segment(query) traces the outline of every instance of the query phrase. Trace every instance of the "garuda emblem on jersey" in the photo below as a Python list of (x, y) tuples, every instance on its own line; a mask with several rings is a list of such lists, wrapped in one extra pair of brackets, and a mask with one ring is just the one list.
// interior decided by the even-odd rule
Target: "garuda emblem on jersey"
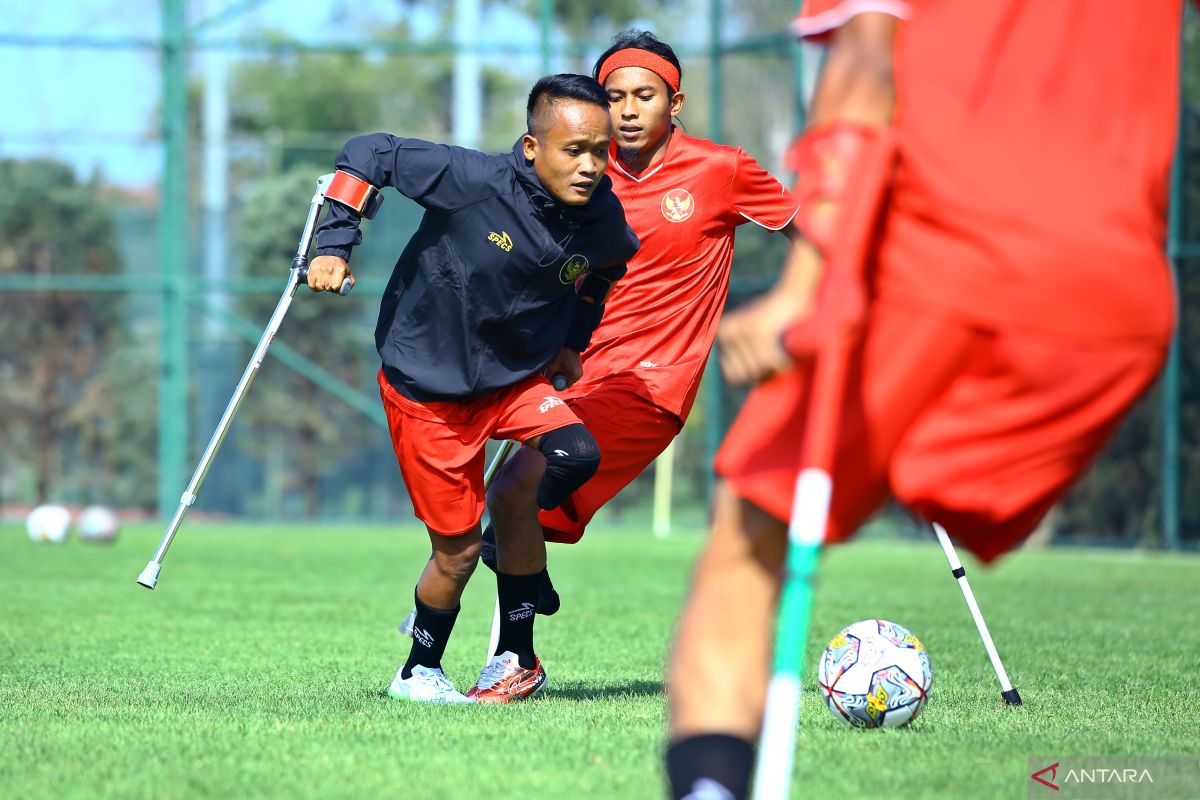
[(695, 210), (695, 202), (693, 197), (687, 190), (680, 188), (669, 190), (663, 197), (660, 206), (662, 214), (670, 222), (684, 222), (692, 216)]
[(564, 284), (572, 284), (588, 269), (589, 263), (586, 257), (581, 254), (576, 254), (569, 257), (560, 270), (560, 281)]

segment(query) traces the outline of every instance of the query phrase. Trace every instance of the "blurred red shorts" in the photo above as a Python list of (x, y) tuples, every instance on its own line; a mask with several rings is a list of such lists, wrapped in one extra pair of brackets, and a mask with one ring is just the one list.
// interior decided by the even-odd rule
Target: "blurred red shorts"
[[(1165, 358), (1167, 342), (1081, 342), (1028, 332), (987, 330), (895, 304), (873, 304), (863, 344), (855, 358), (842, 411), (826, 542), (845, 540), (891, 496), (927, 520), (937, 522), (982, 560), (989, 561), (1019, 544), (1097, 455), (1128, 409), (1155, 378)], [(797, 368), (755, 387), (723, 442), (714, 467), (736, 493), (781, 520), (788, 520), (803, 437), (809, 370)]]

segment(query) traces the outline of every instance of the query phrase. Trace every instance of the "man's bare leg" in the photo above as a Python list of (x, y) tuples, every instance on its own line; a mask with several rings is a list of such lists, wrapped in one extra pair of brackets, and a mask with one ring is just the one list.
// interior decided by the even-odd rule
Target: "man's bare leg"
[(697, 789), (697, 781), (713, 781), (738, 798), (745, 796), (753, 766), (753, 743), (759, 732), (770, 669), (774, 624), (786, 549), (786, 525), (735, 494), (723, 482), (717, 486), (711, 537), (697, 564), (669, 666), (670, 744), (667, 755), (668, 771), (675, 797), (683, 797)]
[(427, 529), (432, 549), (431, 555), (418, 581), (416, 592), (419, 599), (433, 608), (448, 609), (457, 607), (466, 586), (477, 565), (481, 542), (481, 527), (477, 524), (474, 528), (458, 536), (446, 536)]
[(546, 567), (546, 550), (543, 529), (538, 520), (537, 490), (546, 466), (546, 458), (531, 445), (520, 448), (500, 469), (488, 490), (487, 500), (491, 523), (496, 532), (498, 554), (497, 567), (500, 572), (511, 575), (532, 575), (540, 572)]
[(401, 672), (401, 677), (407, 679), (415, 665), (440, 670), (442, 656), (459, 611), (461, 595), (477, 564), (481, 543), (481, 530), (478, 524), (462, 535), (448, 536), (429, 530), (432, 553), (418, 581), (415, 592), (416, 610), (413, 640), (408, 659)]

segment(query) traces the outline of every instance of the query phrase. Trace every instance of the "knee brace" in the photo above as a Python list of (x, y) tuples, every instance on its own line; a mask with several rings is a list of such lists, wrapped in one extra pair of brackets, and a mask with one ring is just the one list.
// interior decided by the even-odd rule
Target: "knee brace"
[(538, 448), (547, 460), (546, 469), (537, 487), (536, 500), (539, 507), (548, 510), (558, 506), (595, 474), (600, 462), (600, 452), (597, 444), (583, 424), (575, 423), (543, 434)]

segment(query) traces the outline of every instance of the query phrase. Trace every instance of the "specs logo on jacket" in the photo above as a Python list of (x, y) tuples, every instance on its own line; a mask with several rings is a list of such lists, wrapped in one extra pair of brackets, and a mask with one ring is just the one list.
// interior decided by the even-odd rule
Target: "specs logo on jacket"
[(487, 240), (493, 243), (506, 252), (511, 252), (513, 247), (513, 243), (508, 233), (503, 231), (499, 233), (490, 232)]

